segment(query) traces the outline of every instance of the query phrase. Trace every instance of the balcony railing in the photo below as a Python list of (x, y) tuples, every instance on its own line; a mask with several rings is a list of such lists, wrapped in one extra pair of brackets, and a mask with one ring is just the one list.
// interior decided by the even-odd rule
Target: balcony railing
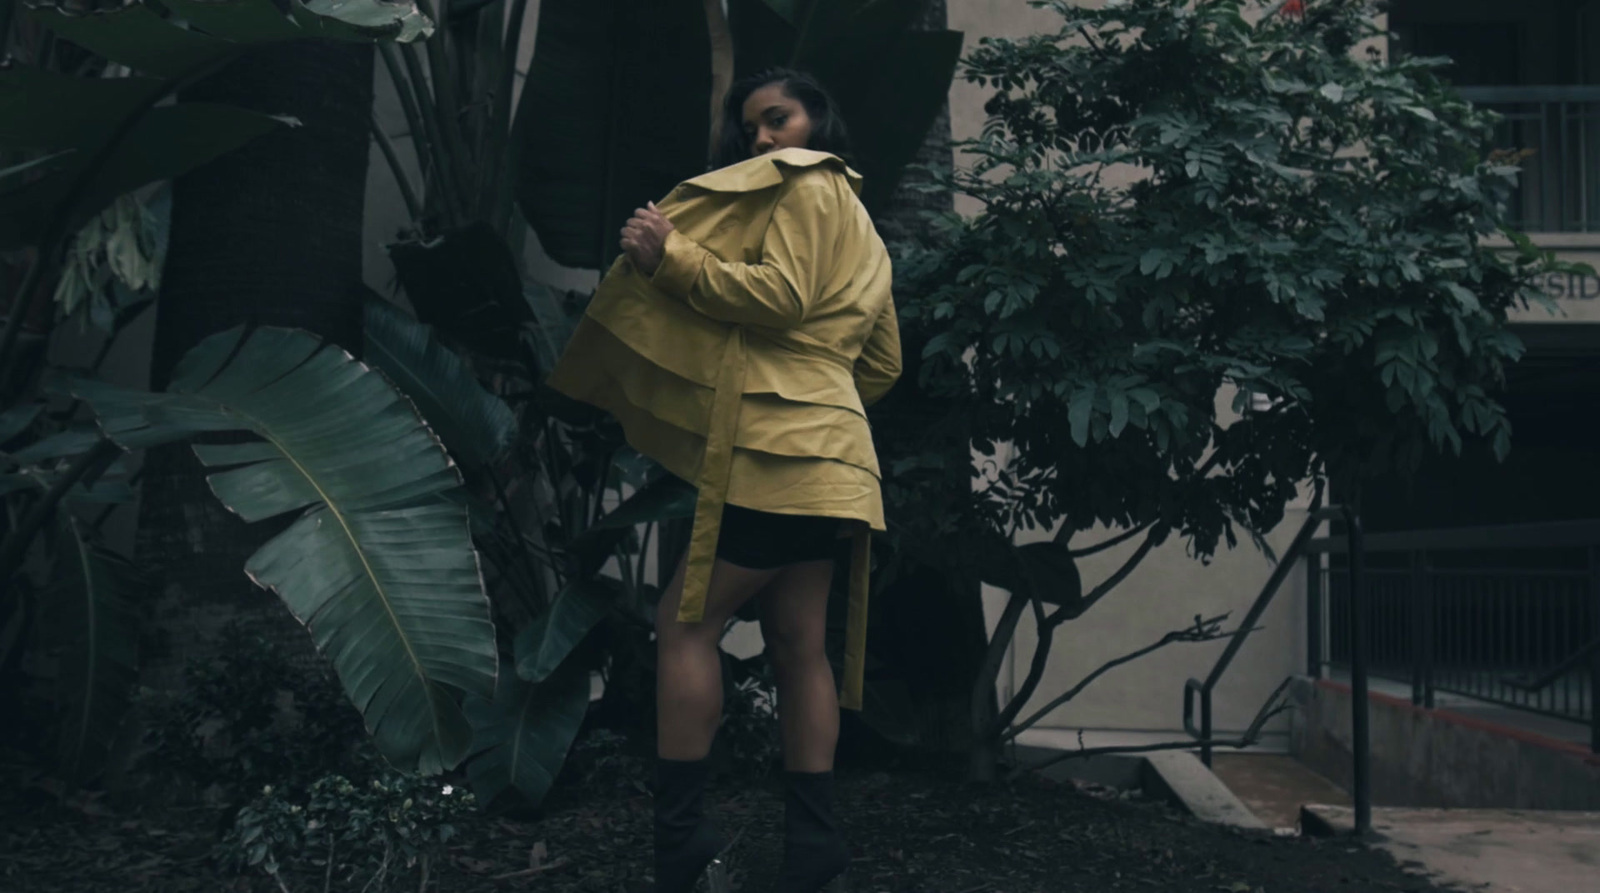
[[(1436, 690), (1590, 725), (1592, 749), (1600, 753), (1600, 719), (1595, 702), (1600, 686), (1600, 520), (1371, 534), (1367, 535), (1362, 627), (1366, 629), (1371, 676), (1411, 684), (1414, 703), (1432, 708)], [(1343, 540), (1331, 538), (1311, 541), (1308, 568), (1311, 673), (1347, 666), (1351, 658), (1352, 603)]]
[(1532, 152), (1522, 163), (1522, 176), (1509, 208), (1512, 226), (1527, 232), (1600, 232), (1600, 86), (1530, 86), (1526, 87), (1459, 87), (1462, 97), (1505, 116), (1497, 129), (1496, 142), (1500, 148)]

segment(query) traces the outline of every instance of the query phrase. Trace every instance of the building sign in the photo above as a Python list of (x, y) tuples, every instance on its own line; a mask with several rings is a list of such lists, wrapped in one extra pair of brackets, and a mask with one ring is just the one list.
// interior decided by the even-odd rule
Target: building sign
[(1594, 300), (1600, 297), (1600, 277), (1573, 273), (1563, 273), (1553, 272), (1542, 275), (1537, 282), (1538, 288), (1551, 298), (1559, 300)]

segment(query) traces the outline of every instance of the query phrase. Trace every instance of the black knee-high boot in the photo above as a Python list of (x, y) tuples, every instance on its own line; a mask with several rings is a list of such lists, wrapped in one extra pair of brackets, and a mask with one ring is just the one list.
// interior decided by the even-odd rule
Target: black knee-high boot
[(720, 859), (727, 845), (726, 838), (709, 818), (704, 815), (703, 794), (710, 780), (710, 760), (679, 761), (658, 758), (656, 765), (656, 788), (654, 794), (654, 893), (690, 893), (702, 872), (708, 876), (710, 893), (724, 893), (728, 888), (725, 866)]
[(846, 888), (845, 872), (850, 863), (850, 852), (833, 809), (833, 772), (812, 773), (785, 771), (785, 835), (783, 861), (775, 893), (816, 893), (823, 890), (842, 893)]

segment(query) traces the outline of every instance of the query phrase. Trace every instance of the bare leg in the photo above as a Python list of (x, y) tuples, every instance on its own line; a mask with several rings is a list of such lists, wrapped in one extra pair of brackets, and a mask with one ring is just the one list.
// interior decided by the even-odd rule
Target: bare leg
[(684, 568), (681, 562), (659, 603), (656, 619), (657, 647), (657, 683), (658, 757), (672, 760), (698, 760), (707, 756), (720, 721), (723, 707), (719, 642), (727, 621), (744, 602), (779, 575), (781, 569), (753, 570), (718, 560), (713, 568), (702, 621), (690, 624), (676, 619), (684, 582)]
[(761, 594), (761, 626), (767, 652), (775, 671), (785, 767), (790, 772), (824, 772), (832, 770), (839, 729), (839, 710), (834, 677), (824, 650), (827, 603), (834, 564), (829, 560), (805, 562), (786, 566)]

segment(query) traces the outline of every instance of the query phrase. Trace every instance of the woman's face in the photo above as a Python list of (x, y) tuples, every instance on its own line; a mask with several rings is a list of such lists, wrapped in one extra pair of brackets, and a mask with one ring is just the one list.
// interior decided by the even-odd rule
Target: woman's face
[(754, 90), (743, 105), (743, 126), (752, 154), (758, 156), (779, 148), (804, 148), (808, 146), (813, 125), (803, 104), (787, 95), (781, 83), (773, 83)]

